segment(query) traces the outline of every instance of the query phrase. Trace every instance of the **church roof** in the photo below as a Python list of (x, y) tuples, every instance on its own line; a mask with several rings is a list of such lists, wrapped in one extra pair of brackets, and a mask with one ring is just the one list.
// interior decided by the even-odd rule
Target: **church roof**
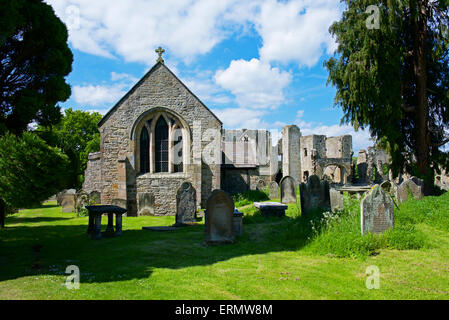
[(130, 89), (114, 106), (114, 107), (109, 110), (103, 117), (98, 124), (98, 127), (101, 127), (106, 121), (122, 103), (128, 98), (130, 94), (134, 92), (159, 66), (163, 67), (186, 89), (193, 97), (199, 101), (201, 105), (209, 111), (217, 120), (220, 124), (224, 124), (197, 96), (170, 70), (163, 62), (159, 61)]

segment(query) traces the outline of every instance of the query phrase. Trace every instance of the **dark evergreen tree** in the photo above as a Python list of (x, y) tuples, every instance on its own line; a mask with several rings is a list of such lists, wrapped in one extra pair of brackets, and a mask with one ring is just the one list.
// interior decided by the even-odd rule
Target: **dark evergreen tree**
[[(434, 172), (440, 165), (449, 169), (449, 161), (447, 152), (442, 152), (441, 147), (449, 142), (449, 16), (449, 0), (343, 0), (346, 6), (342, 19), (331, 26), (330, 31), (335, 37), (338, 44), (336, 55), (325, 63), (329, 73), (329, 82), (337, 88), (335, 103), (343, 109), (344, 115), (342, 122), (351, 123), (355, 129), (369, 127), (372, 135), (383, 144), (387, 143), (392, 159), (391, 169), (396, 177), (403, 169), (424, 179), (427, 194), (432, 188)], [(369, 5), (375, 5), (379, 10), (379, 28), (371, 28), (375, 11), (367, 12)]]

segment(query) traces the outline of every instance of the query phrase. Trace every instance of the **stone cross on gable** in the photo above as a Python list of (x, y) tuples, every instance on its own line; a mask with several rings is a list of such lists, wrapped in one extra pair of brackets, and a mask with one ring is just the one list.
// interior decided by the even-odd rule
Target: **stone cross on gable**
[(162, 48), (160, 47), (154, 51), (157, 53), (158, 53), (159, 57), (158, 56), (157, 62), (165, 63), (164, 62), (164, 61), (162, 57), (162, 54), (166, 51)]

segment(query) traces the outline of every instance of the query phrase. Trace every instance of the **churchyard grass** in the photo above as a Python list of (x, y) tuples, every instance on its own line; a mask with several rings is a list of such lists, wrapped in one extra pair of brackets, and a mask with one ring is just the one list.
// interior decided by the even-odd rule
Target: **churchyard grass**
[[(124, 217), (122, 236), (94, 241), (86, 236), (87, 218), (64, 212), (52, 202), (40, 208), (25, 210), (7, 218), (7, 230), (0, 230), (0, 299), (449, 299), (449, 192), (439, 197), (427, 197), (420, 201), (412, 200), (400, 205), (400, 210), (395, 210), (395, 230), (380, 236), (369, 235), (365, 237), (360, 236), (359, 200), (345, 197), (346, 211), (335, 218), (317, 211), (304, 218), (295, 204), (290, 204), (285, 218), (264, 218), (250, 205), (240, 210), (245, 212), (243, 234), (234, 244), (221, 246), (204, 246), (204, 225), (178, 229), (173, 232), (153, 232), (141, 230), (142, 226), (168, 226), (174, 223), (174, 217)], [(65, 285), (66, 277), (65, 270), (70, 264), (80, 267), (81, 281), (80, 290), (68, 290)], [(380, 289), (366, 288), (366, 268), (375, 265), (380, 270)], [(42, 246), (38, 262), (32, 248), (38, 244)], [(104, 228), (107, 220), (103, 219)]]

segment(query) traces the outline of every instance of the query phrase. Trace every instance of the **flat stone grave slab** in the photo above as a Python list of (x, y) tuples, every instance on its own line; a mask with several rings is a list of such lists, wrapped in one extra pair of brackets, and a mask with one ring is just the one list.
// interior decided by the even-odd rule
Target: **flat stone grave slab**
[(157, 232), (163, 232), (174, 231), (178, 229), (177, 227), (163, 226), (158, 226), (154, 227), (142, 227), (142, 230), (145, 230)]
[(285, 212), (288, 208), (288, 206), (284, 204), (276, 202), (255, 202), (254, 205), (256, 208), (260, 209), (263, 216), (266, 217), (274, 216), (279, 217), (285, 217)]

